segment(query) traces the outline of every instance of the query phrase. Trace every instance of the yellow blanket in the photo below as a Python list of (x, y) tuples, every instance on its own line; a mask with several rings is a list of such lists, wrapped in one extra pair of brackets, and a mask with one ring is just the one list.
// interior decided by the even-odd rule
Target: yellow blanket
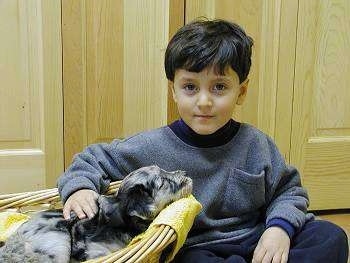
[[(177, 235), (177, 238), (171, 252), (167, 257), (166, 262), (170, 262), (174, 258), (176, 254), (183, 245), (186, 239), (188, 233), (193, 223), (195, 218), (202, 208), (201, 204), (191, 195), (189, 197), (180, 199), (180, 200), (174, 202), (160, 212), (160, 213), (155, 219), (149, 227), (147, 231), (141, 234), (136, 237), (130, 242), (129, 246), (135, 243), (144, 237), (150, 234), (154, 234), (153, 228), (156, 228), (163, 224), (163, 225), (167, 225), (174, 229)], [(159, 259), (151, 259), (147, 262), (158, 262)]]
[(0, 215), (0, 242), (6, 240), (10, 235), (16, 231), (18, 227), (29, 219), (29, 216), (27, 215), (15, 212), (9, 212), (5, 211), (7, 212), (1, 212)]

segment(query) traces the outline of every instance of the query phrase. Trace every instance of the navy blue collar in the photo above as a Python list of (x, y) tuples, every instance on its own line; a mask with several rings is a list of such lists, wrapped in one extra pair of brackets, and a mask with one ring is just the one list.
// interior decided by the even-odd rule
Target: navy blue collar
[(240, 123), (235, 121), (231, 119), (221, 128), (212, 134), (206, 135), (202, 135), (198, 134), (194, 131), (181, 119), (172, 123), (168, 126), (175, 134), (179, 138), (187, 144), (197, 147), (204, 148), (214, 147), (223, 145), (229, 142), (236, 134), (240, 126)]

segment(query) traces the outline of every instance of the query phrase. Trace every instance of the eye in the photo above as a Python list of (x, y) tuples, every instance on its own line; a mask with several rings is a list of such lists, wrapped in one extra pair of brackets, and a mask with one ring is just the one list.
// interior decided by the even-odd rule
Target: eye
[(226, 86), (223, 84), (219, 84), (221, 83), (217, 84), (213, 87), (213, 89), (214, 93), (218, 93), (220, 94), (224, 92), (226, 90)]
[(191, 84), (187, 84), (183, 86), (184, 91), (189, 94), (194, 94), (198, 89), (195, 85)]
[(145, 188), (144, 192), (148, 195), (146, 196), (152, 197), (152, 190), (149, 188)]
[(163, 179), (160, 185), (160, 189), (161, 188), (164, 186), (165, 182)]
[(151, 182), (151, 184), (150, 188), (155, 190), (155, 191), (159, 190), (163, 188), (165, 179), (162, 179), (161, 177), (157, 177), (154, 179), (155, 180)]
[(143, 185), (144, 184), (137, 184), (131, 188), (129, 192), (129, 196), (147, 196), (152, 197), (152, 187)]

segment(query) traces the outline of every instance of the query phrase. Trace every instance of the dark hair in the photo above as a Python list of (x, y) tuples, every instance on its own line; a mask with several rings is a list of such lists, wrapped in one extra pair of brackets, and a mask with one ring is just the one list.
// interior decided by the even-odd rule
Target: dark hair
[(197, 19), (179, 29), (170, 41), (165, 52), (165, 60), (164, 64), (167, 78), (172, 81), (174, 80), (175, 71), (178, 69), (184, 69), (193, 72), (199, 72), (209, 66), (213, 66), (217, 74), (224, 74), (228, 64), (238, 74), (240, 83), (246, 79), (250, 69), (251, 63), (251, 57), (253, 41), (244, 31), (240, 26), (234, 23), (218, 19), (214, 20), (202, 19)]

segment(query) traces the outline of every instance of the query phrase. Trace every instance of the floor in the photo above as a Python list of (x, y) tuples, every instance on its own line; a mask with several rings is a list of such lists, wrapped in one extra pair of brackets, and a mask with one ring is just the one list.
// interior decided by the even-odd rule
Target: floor
[[(338, 225), (344, 229), (348, 236), (349, 242), (350, 244), (350, 210), (345, 210), (347, 211), (342, 210), (344, 211), (337, 211), (327, 212), (329, 211), (323, 212), (314, 212), (318, 218), (319, 217), (325, 220), (330, 221)], [(348, 263), (350, 263), (350, 258), (349, 256)]]

